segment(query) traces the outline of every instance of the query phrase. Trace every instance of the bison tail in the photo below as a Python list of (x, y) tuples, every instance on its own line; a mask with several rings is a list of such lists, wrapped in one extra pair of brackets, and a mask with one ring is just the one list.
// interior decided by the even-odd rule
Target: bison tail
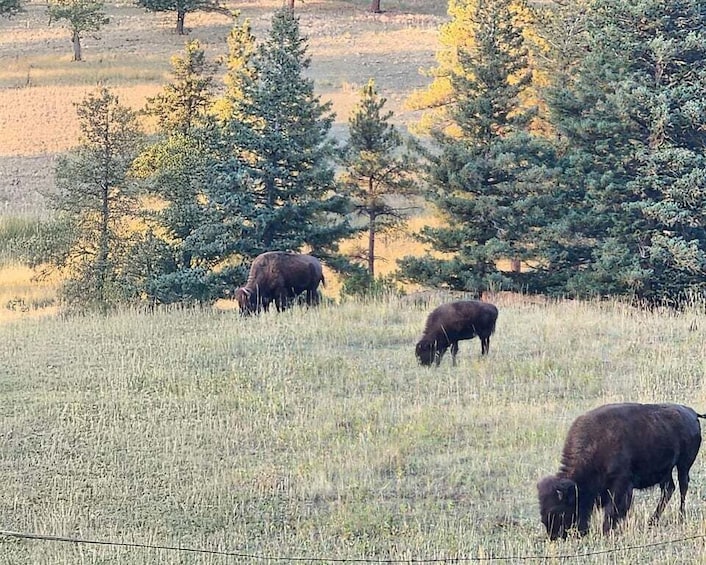
[(321, 284), (324, 288), (325, 286), (325, 278), (322, 272), (320, 280), (321, 282)]

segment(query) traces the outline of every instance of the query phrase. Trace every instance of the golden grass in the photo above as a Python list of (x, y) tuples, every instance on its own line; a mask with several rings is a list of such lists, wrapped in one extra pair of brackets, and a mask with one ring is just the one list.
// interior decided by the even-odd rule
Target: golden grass
[[(96, 90), (95, 86), (47, 86), (22, 89), (9, 89), (1, 91), (0, 103), (16, 109), (12, 114), (0, 114), (0, 127), (5, 133), (0, 138), (0, 155), (31, 156), (61, 152), (77, 146), (80, 132), (74, 105), (84, 99), (87, 94)], [(124, 105), (137, 109), (143, 106), (146, 98), (155, 95), (158, 91), (158, 86), (138, 85), (130, 87), (119, 87), (112, 89)]]
[(7, 265), (0, 268), (0, 323), (12, 322), (18, 320), (53, 315), (59, 311), (56, 304), (57, 282), (53, 280), (37, 281), (32, 279), (36, 273), (30, 268), (23, 265)]

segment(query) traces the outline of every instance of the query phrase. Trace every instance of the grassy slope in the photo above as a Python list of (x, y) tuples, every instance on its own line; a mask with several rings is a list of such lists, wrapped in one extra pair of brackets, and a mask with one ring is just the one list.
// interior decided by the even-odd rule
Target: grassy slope
[[(230, 550), (275, 556), (312, 556), (342, 559), (410, 559), (587, 553), (705, 534), (706, 516), (703, 455), (694, 465), (686, 524), (679, 524), (674, 500), (659, 527), (648, 529), (645, 523), (657, 500), (656, 492), (638, 493), (632, 516), (619, 536), (553, 544), (546, 542), (537, 516), (535, 480), (556, 471), (563, 437), (574, 416), (601, 403), (621, 400), (682, 402), (706, 410), (702, 348), (705, 321), (702, 314), (639, 313), (617, 304), (554, 303), (540, 304), (495, 297), (502, 311), (488, 358), (480, 359), (478, 341), (462, 342), (458, 368), (452, 368), (447, 358), (437, 371), (417, 367), (412, 351), (427, 312), (407, 302), (354, 303), (241, 320), (233, 312), (177, 311), (147, 315), (130, 312), (106, 318), (57, 318), (0, 325), (0, 385), (4, 402), (0, 405), (0, 510), (4, 528), (72, 536)], [(56, 564), (61, 563), (232, 563), (244, 561), (204, 555), (0, 539), (0, 563)], [(706, 557), (702, 540), (587, 557), (581, 563), (702, 563)]]

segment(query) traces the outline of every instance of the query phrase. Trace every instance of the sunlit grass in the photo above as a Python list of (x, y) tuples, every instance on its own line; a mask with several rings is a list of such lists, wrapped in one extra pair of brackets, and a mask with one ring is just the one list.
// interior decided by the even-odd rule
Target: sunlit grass
[(34, 280), (35, 272), (27, 266), (15, 264), (6, 264), (0, 268), (0, 324), (28, 318), (49, 316), (58, 314), (57, 297), (57, 282), (52, 280), (39, 282)]

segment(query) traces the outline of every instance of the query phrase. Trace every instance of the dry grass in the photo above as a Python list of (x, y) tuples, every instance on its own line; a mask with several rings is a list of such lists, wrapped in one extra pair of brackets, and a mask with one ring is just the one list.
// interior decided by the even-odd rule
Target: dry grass
[(57, 314), (56, 297), (56, 281), (49, 280), (41, 281), (34, 280), (34, 271), (28, 267), (23, 265), (5, 265), (0, 268), (0, 322), (11, 322), (23, 319), (53, 315)]
[[(585, 539), (549, 544), (538, 518), (535, 483), (542, 476), (556, 471), (565, 431), (577, 415), (598, 404), (622, 400), (683, 402), (705, 410), (702, 346), (706, 321), (702, 309), (684, 313), (635, 311), (618, 303), (530, 302), (512, 295), (497, 295), (500, 317), (489, 357), (480, 359), (478, 340), (462, 342), (458, 368), (445, 359), (439, 369), (422, 369), (414, 361), (413, 348), (428, 310), (408, 301), (348, 302), (338, 306), (241, 319), (233, 312), (174, 310), (146, 314), (130, 311), (107, 317), (53, 318), (0, 325), (0, 380), (4, 401), (0, 416), (0, 444), (2, 448), (0, 511), (9, 530), (233, 551), (277, 557), (308, 557), (329, 560), (369, 559), (373, 561), (505, 557), (507, 562), (521, 563), (519, 556), (547, 556), (539, 562), (564, 562), (551, 556), (582, 555), (582, 564), (701, 563), (706, 559), (706, 474), (702, 454), (693, 466), (686, 521), (681, 524), (674, 499), (658, 527), (647, 528), (646, 521), (657, 500), (657, 492), (637, 492), (631, 517), (615, 536), (603, 537), (595, 531)], [(170, 563), (185, 565), (260, 561), (209, 555), (0, 539), (0, 564), (118, 563), (122, 565)]]

